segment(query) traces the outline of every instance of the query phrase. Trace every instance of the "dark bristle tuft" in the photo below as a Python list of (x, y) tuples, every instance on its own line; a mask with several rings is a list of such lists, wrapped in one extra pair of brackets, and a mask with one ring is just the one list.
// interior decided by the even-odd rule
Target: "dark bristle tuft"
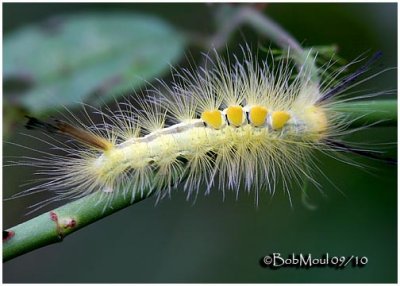
[(378, 51), (361, 67), (356, 71), (352, 74), (344, 78), (340, 83), (328, 90), (326, 94), (322, 95), (324, 96), (318, 100), (317, 103), (320, 103), (327, 100), (343, 91), (345, 89), (352, 83), (362, 75), (366, 72), (368, 71), (369, 67), (373, 65), (382, 55), (382, 51)]
[(59, 131), (59, 128), (51, 124), (37, 119), (38, 118), (27, 116), (24, 117), (28, 118), (28, 122), (25, 125), (26, 128), (30, 130), (34, 130), (37, 129), (45, 131), (50, 133), (54, 133)]
[(339, 151), (343, 151), (352, 153), (369, 158), (384, 162), (385, 163), (392, 165), (397, 165), (397, 159), (395, 158), (390, 158), (382, 156), (379, 155), (370, 151), (358, 149), (354, 147), (348, 145), (331, 139), (328, 139), (324, 141), (328, 144), (327, 145)]

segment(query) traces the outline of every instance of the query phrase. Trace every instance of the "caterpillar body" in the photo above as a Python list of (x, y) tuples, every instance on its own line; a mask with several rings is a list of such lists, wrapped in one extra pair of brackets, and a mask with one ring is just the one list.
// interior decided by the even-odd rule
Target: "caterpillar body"
[(63, 144), (64, 155), (49, 154), (44, 158), (33, 159), (34, 164), (42, 168), (42, 172), (52, 176), (22, 193), (25, 194), (43, 190), (54, 191), (57, 195), (53, 200), (68, 198), (78, 198), (97, 191), (107, 193), (110, 198), (117, 192), (130, 192), (143, 194), (145, 189), (153, 189), (161, 198), (181, 184), (189, 197), (203, 189), (206, 194), (216, 185), (221, 191), (233, 190), (238, 194), (239, 190), (253, 191), (258, 202), (258, 192), (265, 189), (273, 194), (279, 181), (290, 196), (290, 190), (306, 180), (318, 185), (312, 177), (319, 168), (314, 159), (315, 150), (326, 152), (341, 150), (352, 151), (338, 138), (349, 131), (347, 117), (331, 108), (340, 100), (338, 96), (349, 88), (354, 79), (365, 72), (369, 63), (354, 74), (339, 81), (341, 70), (321, 83), (316, 82), (306, 65), (296, 68), (288, 63), (288, 57), (276, 65), (265, 60), (260, 66), (250, 53), (245, 52), (245, 60), (241, 62), (235, 58), (233, 63), (226, 62), (217, 55), (215, 60), (207, 60), (209, 66), (196, 72), (185, 70), (175, 73), (172, 86), (162, 82), (163, 89), (154, 89), (146, 100), (136, 99), (140, 106), (136, 107), (130, 103), (119, 103), (117, 112), (109, 113), (95, 109), (105, 119), (102, 125), (87, 126), (77, 119), (73, 124), (62, 121), (49, 123), (30, 117), (26, 126), (31, 129), (40, 129), (50, 133), (63, 134), (81, 143), (80, 147)]

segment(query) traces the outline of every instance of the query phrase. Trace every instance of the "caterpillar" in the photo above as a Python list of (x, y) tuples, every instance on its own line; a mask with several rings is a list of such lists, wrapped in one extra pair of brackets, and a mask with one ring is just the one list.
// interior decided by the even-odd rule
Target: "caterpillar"
[[(267, 58), (260, 63), (249, 50), (243, 49), (244, 59), (225, 60), (215, 52), (214, 58), (206, 55), (206, 66), (196, 71), (184, 69), (180, 71), (174, 70), (172, 85), (159, 80), (161, 88), (149, 89), (145, 99), (135, 96), (117, 105), (117, 112), (84, 106), (85, 114), (90, 108), (103, 120), (102, 124), (93, 124), (85, 124), (73, 115), (73, 120), (55, 120), (49, 123), (28, 115), (27, 128), (43, 130), (50, 138), (61, 138), (51, 146), (62, 150), (63, 154), (48, 153), (42, 158), (32, 158), (25, 164), (37, 166), (45, 176), (40, 183), (18, 194), (24, 195), (47, 190), (54, 192), (55, 196), (43, 204), (62, 199), (76, 199), (98, 191), (103, 192), (110, 200), (116, 192), (144, 194), (144, 190), (151, 189), (162, 199), (181, 185), (189, 199), (202, 191), (206, 194), (216, 187), (224, 193), (230, 189), (238, 195), (241, 189), (253, 193), (257, 204), (260, 189), (274, 194), (279, 182), (290, 197), (291, 190), (298, 188), (307, 180), (320, 188), (313, 175), (321, 170), (314, 157), (317, 151), (339, 158), (343, 152), (351, 152), (375, 158), (380, 157), (368, 150), (357, 148), (341, 140), (342, 136), (355, 131), (348, 128), (351, 123), (345, 114), (335, 110), (333, 106), (342, 101), (341, 97), (369, 68), (380, 55), (376, 54), (365, 64), (350, 76), (343, 76), (343, 68), (327, 76), (329, 64), (319, 69), (320, 82), (316, 82), (311, 71), (305, 63), (314, 55), (310, 52), (303, 66), (292, 65), (290, 56), (277, 60)], [(66, 143), (64, 139), (73, 140), (72, 145)]]

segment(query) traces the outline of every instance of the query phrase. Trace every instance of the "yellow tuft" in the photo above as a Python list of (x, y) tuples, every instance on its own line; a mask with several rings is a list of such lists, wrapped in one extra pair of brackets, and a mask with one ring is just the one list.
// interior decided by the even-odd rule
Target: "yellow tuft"
[(220, 129), (223, 125), (223, 123), (221, 111), (217, 110), (214, 110), (210, 111), (204, 111), (201, 115), (201, 119), (208, 125), (214, 128), (215, 129)]
[(251, 123), (256, 127), (258, 127), (264, 125), (267, 115), (268, 111), (265, 107), (261, 106), (254, 106), (252, 107), (251, 107), (249, 115)]
[(272, 121), (272, 125), (271, 125), (274, 130), (281, 129), (287, 122), (290, 118), (290, 114), (288, 112), (284, 111), (276, 111), (271, 114)]
[(309, 122), (310, 130), (310, 134), (318, 134), (317, 139), (318, 139), (323, 136), (321, 136), (321, 135), (326, 133), (328, 128), (328, 121), (326, 116), (326, 112), (323, 108), (315, 106), (311, 106), (307, 108), (306, 108), (304, 112), (305, 117), (307, 118), (307, 122)]
[(240, 106), (231, 106), (227, 108), (226, 113), (229, 123), (236, 127), (238, 127), (242, 125), (243, 121), (243, 108)]

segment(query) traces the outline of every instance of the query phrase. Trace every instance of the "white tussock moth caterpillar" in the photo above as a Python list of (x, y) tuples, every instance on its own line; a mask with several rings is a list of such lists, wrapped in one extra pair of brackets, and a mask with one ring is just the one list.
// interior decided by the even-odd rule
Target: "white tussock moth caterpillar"
[[(354, 82), (367, 72), (371, 64), (379, 57), (379, 52), (352, 74), (342, 77), (343, 68), (329, 75), (325, 74), (331, 63), (319, 69), (321, 83), (315, 82), (312, 72), (306, 64), (297, 68), (291, 63), (289, 56), (279, 61), (265, 60), (260, 65), (248, 48), (244, 50), (244, 60), (240, 61), (236, 58), (230, 62), (217, 55), (212, 59), (208, 56), (206, 67), (196, 71), (175, 72), (173, 85), (162, 83), (163, 89), (152, 89), (145, 99), (131, 98), (139, 103), (139, 108), (128, 102), (119, 104), (116, 113), (93, 108), (103, 119), (103, 123), (89, 126), (76, 119), (68, 123), (64, 121), (45, 122), (33, 117), (28, 117), (27, 128), (44, 130), (51, 138), (61, 134), (54, 146), (63, 150), (63, 155), (46, 153), (44, 158), (32, 158), (25, 164), (39, 166), (44, 181), (22, 192), (18, 196), (45, 190), (54, 191), (57, 195), (48, 201), (70, 198), (75, 199), (97, 191), (106, 193), (105, 197), (111, 199), (116, 192), (144, 193), (148, 188), (157, 193), (159, 198), (170, 194), (178, 185), (182, 185), (189, 198), (203, 190), (207, 194), (215, 186), (223, 192), (229, 189), (235, 191), (237, 196), (241, 189), (254, 192), (257, 204), (259, 190), (266, 190), (273, 194), (279, 181), (290, 197), (291, 188), (300, 188), (304, 181), (309, 181), (319, 187), (312, 174), (320, 170), (313, 158), (315, 150), (336, 156), (343, 151), (361, 154), (370, 157), (379, 157), (370, 151), (352, 146), (341, 141), (341, 136), (353, 132), (349, 127), (351, 123), (345, 114), (334, 109), (335, 105), (341, 102), (340, 95), (360, 82)], [(71, 138), (75, 142), (72, 146), (59, 141)], [(305, 61), (314, 61), (311, 51)]]

